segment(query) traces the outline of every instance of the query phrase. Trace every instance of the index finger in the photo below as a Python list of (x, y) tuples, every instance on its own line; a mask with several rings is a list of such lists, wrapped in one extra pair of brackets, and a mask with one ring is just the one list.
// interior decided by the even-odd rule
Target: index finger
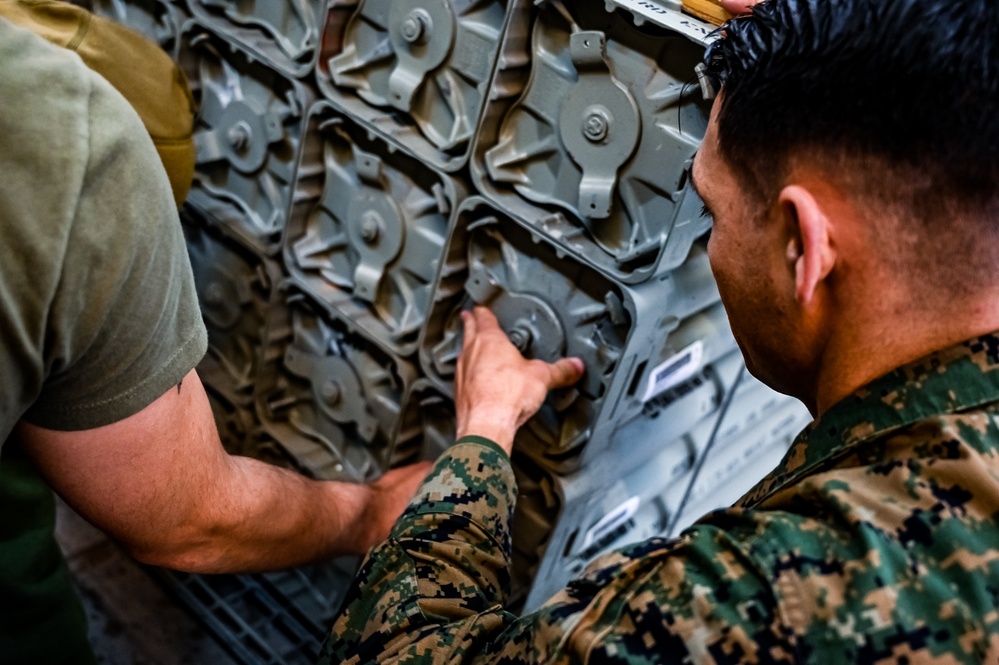
[(478, 305), (472, 309), (472, 316), (474, 317), (476, 330), (483, 332), (491, 330), (497, 330), (501, 332), (498, 320), (492, 312), (486, 307)]
[(468, 344), (475, 337), (476, 331), (476, 321), (471, 311), (463, 311), (460, 314), (463, 325), (463, 329), (465, 344)]
[(585, 365), (581, 359), (574, 357), (560, 359), (554, 363), (546, 364), (549, 372), (546, 383), (549, 390), (557, 388), (561, 388), (568, 387), (578, 382), (582, 377), (585, 371)]

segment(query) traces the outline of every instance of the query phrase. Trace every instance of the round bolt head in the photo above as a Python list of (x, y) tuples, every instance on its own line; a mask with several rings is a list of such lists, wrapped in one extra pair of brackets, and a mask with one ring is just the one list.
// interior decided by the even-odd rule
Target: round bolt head
[(325, 402), (330, 405), (335, 405), (339, 403), (342, 396), (341, 388), (337, 382), (329, 380), (322, 385), (320, 389), (320, 395)]
[(425, 42), (426, 38), (431, 26), (430, 18), (425, 11), (417, 9), (412, 12), (401, 24), (400, 29), (403, 38), (409, 43), (413, 44)]
[(243, 150), (248, 146), (252, 131), (248, 124), (244, 121), (240, 121), (229, 128), (226, 136), (231, 146), (237, 150)]
[(598, 110), (590, 110), (583, 123), (583, 133), (586, 138), (593, 142), (599, 142), (604, 140), (608, 136), (610, 125), (609, 119), (606, 114)]
[(512, 330), (508, 336), (511, 343), (522, 353), (526, 352), (529, 348), (532, 340), (532, 336), (530, 331), (522, 327), (517, 327)]
[(361, 223), (361, 237), (367, 243), (371, 244), (377, 241), (380, 236), (382, 226), (382, 222), (379, 216), (374, 211), (369, 211), (363, 215)]

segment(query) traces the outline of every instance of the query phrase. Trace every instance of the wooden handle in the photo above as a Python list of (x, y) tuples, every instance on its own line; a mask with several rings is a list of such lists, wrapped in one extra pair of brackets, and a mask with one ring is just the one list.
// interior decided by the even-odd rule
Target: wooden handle
[(719, 0), (682, 0), (685, 11), (700, 19), (710, 22), (716, 25), (720, 25), (732, 17), (720, 4)]

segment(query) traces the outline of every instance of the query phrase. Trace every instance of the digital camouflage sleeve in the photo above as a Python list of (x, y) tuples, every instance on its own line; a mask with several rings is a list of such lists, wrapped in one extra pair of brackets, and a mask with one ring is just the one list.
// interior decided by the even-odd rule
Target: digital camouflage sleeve
[(800, 435), (779, 467), (734, 508), (710, 514), (676, 540), (650, 540), (603, 557), (535, 614), (517, 617), (503, 609), (509, 578), (511, 513), (516, 492), (508, 458), (494, 443), (466, 437), (443, 456), (388, 540), (368, 555), (325, 647), (323, 662), (495, 663), (512, 665), (523, 663), (937, 663), (951, 665), (999, 661), (999, 336), (990, 334), (929, 356), (884, 376), (833, 407)]

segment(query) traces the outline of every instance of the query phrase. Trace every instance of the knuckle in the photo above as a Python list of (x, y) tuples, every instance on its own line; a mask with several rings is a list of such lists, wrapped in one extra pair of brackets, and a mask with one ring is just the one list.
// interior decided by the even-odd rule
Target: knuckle
[(534, 359), (527, 361), (528, 367), (532, 372), (541, 376), (546, 376), (551, 372), (548, 364), (540, 360)]

